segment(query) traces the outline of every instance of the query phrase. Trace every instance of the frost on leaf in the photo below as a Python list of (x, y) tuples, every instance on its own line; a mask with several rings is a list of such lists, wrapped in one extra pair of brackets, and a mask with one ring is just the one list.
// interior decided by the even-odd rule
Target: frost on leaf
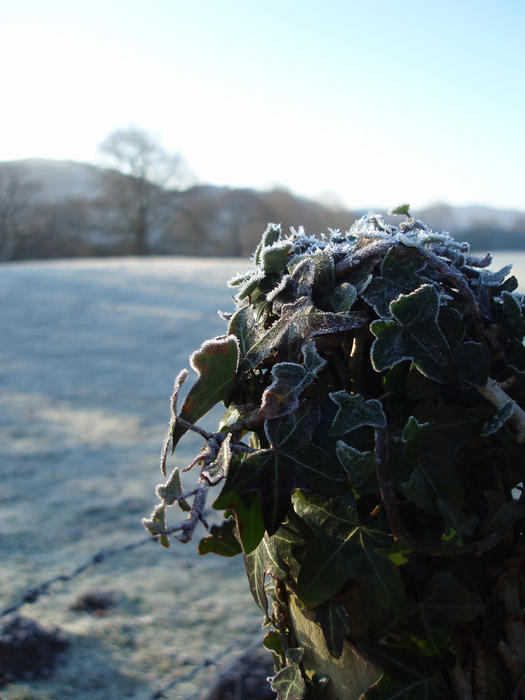
[(339, 436), (363, 426), (382, 427), (386, 426), (386, 418), (380, 401), (376, 399), (365, 400), (360, 394), (351, 395), (344, 390), (330, 393), (330, 398), (339, 407), (329, 432), (332, 436)]
[(290, 503), (291, 494), (296, 487), (329, 495), (335, 493), (342, 485), (343, 475), (337, 462), (310, 440), (319, 419), (319, 410), (312, 402), (304, 402), (295, 413), (265, 422), (265, 429), (271, 447), (249, 455), (240, 465), (232, 480), (232, 486), (241, 493), (256, 490), (260, 493), (263, 521), (268, 534), (274, 534), (284, 519)]
[(376, 336), (371, 349), (371, 362), (376, 371), (383, 371), (405, 360), (412, 360), (419, 371), (425, 376), (437, 382), (446, 383), (452, 379), (449, 365), (451, 361), (450, 348), (437, 322), (439, 307), (439, 296), (432, 285), (424, 285), (408, 295), (401, 295), (397, 301), (391, 302), (390, 309), (394, 320), (376, 320), (371, 323), (370, 330)]
[[(219, 402), (227, 399), (234, 383), (239, 359), (239, 345), (236, 337), (231, 335), (207, 341), (191, 356), (190, 361), (192, 368), (198, 373), (199, 377), (188, 393), (179, 415), (185, 421), (189, 423), (195, 423)], [(172, 439), (174, 448), (186, 430), (186, 428), (180, 423), (175, 422)]]
[(390, 304), (404, 294), (412, 292), (427, 281), (419, 274), (425, 266), (425, 260), (415, 255), (409, 258), (401, 257), (399, 253), (395, 248), (391, 248), (384, 257), (381, 266), (381, 275), (374, 277), (361, 296), (376, 312), (380, 318), (392, 318)]
[(302, 347), (304, 366), (290, 362), (277, 363), (272, 369), (271, 374), (273, 381), (264, 392), (261, 401), (260, 415), (266, 418), (276, 418), (295, 411), (299, 404), (300, 395), (315, 379), (318, 373), (327, 362), (317, 354), (314, 343), (308, 343)]

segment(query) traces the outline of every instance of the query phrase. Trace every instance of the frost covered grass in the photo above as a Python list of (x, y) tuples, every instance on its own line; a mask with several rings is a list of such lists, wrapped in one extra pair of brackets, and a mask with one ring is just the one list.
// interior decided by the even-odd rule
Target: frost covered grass
[[(216, 309), (230, 310), (233, 306), (226, 280), (247, 266), (244, 260), (150, 259), (118, 259), (11, 264), (0, 267), (0, 386), (0, 430), (1, 528), (0, 609), (18, 601), (22, 591), (58, 574), (69, 573), (103, 547), (116, 547), (148, 536), (139, 522), (149, 511), (152, 491), (161, 478), (157, 460), (169, 418), (169, 397), (176, 373), (188, 364), (189, 355), (204, 339), (225, 331)], [(60, 627), (71, 643), (51, 677), (14, 683), (0, 690), (0, 697), (21, 700), (146, 698), (178, 675), (183, 675), (258, 624), (259, 616), (249, 592), (242, 563), (211, 556), (199, 558), (194, 547), (177, 546), (168, 551), (153, 543), (118, 556), (88, 570), (72, 582), (54, 584), (50, 594), (21, 609), (19, 613), (47, 627)], [(71, 607), (80, 596), (93, 590), (113, 594), (114, 605), (97, 616)], [(167, 694), (167, 698), (185, 698), (207, 684), (214, 673), (213, 666)], [(189, 435), (181, 445), (190, 456), (199, 444)]]

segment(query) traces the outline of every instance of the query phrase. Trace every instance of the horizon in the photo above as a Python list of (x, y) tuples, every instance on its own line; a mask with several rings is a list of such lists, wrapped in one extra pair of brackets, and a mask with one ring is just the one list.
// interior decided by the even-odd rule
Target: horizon
[[(333, 203), (320, 197), (304, 195), (282, 185), (271, 186), (264, 188), (238, 186), (226, 184), (218, 185), (214, 183), (196, 179), (188, 184), (174, 190), (184, 192), (194, 187), (216, 187), (222, 189), (249, 189), (259, 193), (270, 192), (275, 188), (285, 191), (297, 198), (303, 198), (317, 203), (330, 209), (332, 206), (335, 210), (340, 206), (354, 213), (360, 214), (374, 212), (388, 215), (392, 209), (406, 203), (410, 205), (410, 210), (417, 212), (436, 207), (449, 207), (455, 210), (482, 209), (521, 214), (525, 214), (525, 206), (518, 208), (507, 207), (503, 208), (484, 203), (476, 203), (454, 204), (444, 201), (432, 201), (420, 207), (413, 206), (408, 202), (398, 202), (391, 204), (380, 204), (374, 207), (355, 207), (351, 209), (344, 204), (337, 202)], [(102, 164), (70, 159), (55, 159), (35, 157), (28, 157), (23, 159), (0, 161), (0, 167), (4, 164), (23, 164), (27, 162), (40, 162), (45, 163), (83, 165), (100, 169), (115, 169)]]
[(197, 9), (181, 1), (159, 0), (149, 13), (138, 1), (105, 4), (96, 0), (87, 7), (73, 7), (64, 0), (50, 0), (43, 9), (36, 0), (23, 0), (2, 13), (0, 54), (10, 68), (5, 77), (11, 108), (4, 113), (0, 160), (35, 158), (103, 164), (96, 148), (112, 130), (134, 124), (152, 133), (168, 150), (181, 153), (201, 184), (262, 190), (283, 187), (298, 196), (334, 202), (353, 210), (388, 208), (407, 200), (415, 210), (440, 203), (456, 206), (483, 206), (521, 211), (525, 208), (520, 164), (525, 156), (522, 116), (525, 110), (525, 92), (520, 89), (525, 56), (520, 37), (525, 27), (525, 6), (516, 0), (506, 0), (496, 9), (490, 2), (429, 2), (423, 7), (411, 0), (394, 7), (385, 0), (376, 0), (365, 7), (354, 1), (331, 0), (324, 8), (305, 6), (296, 0), (248, 8), (237, 0), (205, 1)]

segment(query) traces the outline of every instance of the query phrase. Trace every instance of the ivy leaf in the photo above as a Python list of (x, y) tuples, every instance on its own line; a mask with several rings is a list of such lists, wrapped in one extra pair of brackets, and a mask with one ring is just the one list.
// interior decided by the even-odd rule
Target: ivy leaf
[(296, 517), (294, 511), (289, 511), (286, 520), (278, 529), (273, 536), (274, 542), (293, 579), (296, 579), (299, 571), (298, 554), (304, 547), (305, 538), (309, 536), (308, 529), (302, 520)]
[(458, 377), (460, 381), (476, 386), (484, 386), (488, 379), (490, 368), (490, 352), (485, 345), (472, 341), (454, 344), (452, 346), (453, 355), (458, 373)]
[(273, 538), (265, 534), (256, 549), (250, 553), (244, 555), (245, 566), (250, 588), (253, 598), (267, 619), (268, 617), (268, 601), (265, 589), (265, 579), (267, 574), (279, 580), (286, 578), (287, 573), (274, 541)]
[(511, 337), (515, 337), (521, 339), (525, 333), (525, 319), (523, 314), (522, 305), (514, 293), (513, 294), (507, 291), (503, 291), (501, 295), (503, 311), (502, 318), (504, 324)]
[[(255, 367), (258, 363), (271, 354), (280, 353), (283, 359), (295, 359), (299, 350), (305, 341), (320, 335), (331, 334), (351, 330), (364, 325), (366, 319), (358, 314), (342, 312), (342, 313), (327, 312), (317, 309), (308, 298), (302, 297), (295, 302), (283, 305), (280, 318), (265, 332), (261, 335), (254, 332), (253, 321), (249, 317), (249, 312), (242, 309), (233, 316), (229, 330), (239, 338), (241, 349), (241, 358), (239, 369), (242, 373)], [(243, 311), (243, 316), (238, 316)]]
[(272, 630), (265, 635), (262, 642), (263, 646), (270, 651), (271, 651), (274, 659), (274, 663), (277, 663), (277, 668), (284, 663), (285, 657), (280, 634), (277, 630)]
[[(149, 518), (143, 518), (142, 523), (152, 536), (156, 536), (165, 531), (166, 530), (165, 513), (166, 504), (157, 504), (151, 514)], [(168, 536), (161, 534), (159, 538), (160, 544), (169, 549), (170, 543)]]
[[(180, 412), (180, 417), (189, 423), (195, 423), (220, 401), (227, 400), (234, 383), (239, 359), (239, 345), (236, 337), (231, 335), (207, 341), (191, 356), (190, 361), (192, 368), (199, 374), (199, 378), (189, 391)], [(173, 449), (187, 430), (175, 421), (172, 438)]]
[(344, 638), (351, 633), (350, 623), (346, 609), (341, 603), (332, 598), (325, 603), (315, 609), (316, 616), (317, 620), (321, 626), (326, 645), (330, 654), (335, 658), (340, 658), (342, 651)]
[(330, 306), (330, 297), (335, 284), (335, 274), (333, 257), (327, 250), (322, 250), (302, 257), (300, 256), (295, 259), (289, 267), (291, 274), (291, 278), (296, 290), (295, 295), (297, 298), (303, 296), (307, 297), (315, 304), (323, 308)]
[(337, 499), (328, 502), (320, 497), (298, 493), (294, 497), (294, 507), (299, 516), (305, 519), (312, 529), (314, 536), (306, 550), (297, 580), (296, 592), (306, 607), (311, 608), (320, 605), (336, 595), (346, 583), (353, 579), (359, 582), (362, 587), (380, 606), (398, 619), (403, 617), (406, 604), (404, 588), (397, 567), (374, 549), (385, 548), (390, 544), (390, 538), (383, 532), (364, 526), (358, 519), (354, 508)]
[(406, 459), (410, 462), (415, 462), (420, 447), (429, 436), (433, 423), (419, 423), (417, 419), (413, 416), (410, 416), (402, 432), (402, 439), (405, 444), (403, 452)]
[(336, 453), (339, 461), (346, 473), (350, 487), (354, 489), (361, 489), (375, 477), (376, 471), (375, 454), (369, 451), (365, 452), (361, 452), (339, 440), (336, 446)]
[(480, 270), (478, 284), (482, 284), (489, 287), (498, 287), (502, 285), (512, 268), (512, 264), (508, 264), (496, 272), (488, 270)]
[(282, 669), (274, 676), (270, 678), (271, 687), (277, 694), (277, 700), (301, 700), (305, 697), (306, 689), (305, 684), (300, 669), (296, 664), (286, 666)]
[(373, 278), (361, 296), (376, 312), (380, 318), (388, 319), (392, 318), (390, 304), (404, 294), (412, 292), (424, 283), (424, 278), (418, 274), (425, 266), (425, 261), (415, 254), (408, 258), (400, 255), (396, 248), (392, 247), (385, 256), (381, 264), (381, 275)]
[(371, 323), (370, 330), (376, 337), (371, 348), (371, 359), (373, 367), (378, 372), (386, 370), (404, 360), (412, 360), (419, 371), (428, 378), (439, 383), (448, 383), (451, 378), (449, 367), (451, 359), (449, 346), (437, 322), (439, 307), (439, 295), (432, 285), (426, 284), (409, 294), (401, 296), (389, 305), (394, 320), (376, 320)]
[(264, 333), (263, 330), (256, 321), (254, 316), (253, 309), (250, 305), (243, 306), (234, 314), (229, 323), (228, 332), (237, 338), (239, 346), (240, 358), (240, 362), (243, 360), (251, 347), (255, 344)]
[(363, 426), (384, 427), (386, 424), (386, 418), (380, 401), (376, 399), (365, 400), (360, 394), (350, 395), (345, 390), (329, 393), (329, 395), (332, 401), (338, 406), (338, 410), (328, 434), (335, 436), (339, 436)]
[(298, 407), (300, 395), (315, 379), (319, 370), (326, 365), (326, 361), (319, 356), (313, 343), (308, 343), (302, 347), (304, 367), (296, 363), (286, 362), (275, 364), (271, 370), (272, 382), (264, 392), (261, 401), (260, 415), (266, 418), (276, 418), (292, 412)]
[(289, 241), (282, 241), (280, 242), (276, 242), (269, 246), (264, 247), (261, 252), (261, 264), (265, 274), (276, 274), (281, 272), (285, 267), (289, 257), (290, 252), (293, 247), (293, 243)]
[(258, 267), (261, 263), (261, 259), (262, 253), (266, 247), (272, 246), (274, 244), (278, 241), (281, 234), (281, 224), (269, 223), (261, 238), (261, 241), (256, 249), (254, 256), (254, 262)]
[(232, 457), (231, 444), (232, 433), (227, 433), (226, 437), (223, 440), (216, 458), (213, 462), (202, 469), (201, 476), (212, 486), (218, 484), (219, 482), (227, 477), (228, 471)]
[(488, 516), (483, 524), (482, 535), (487, 536), (496, 531), (503, 530), (507, 530), (516, 524), (525, 517), (525, 508), (517, 501), (508, 501), (495, 490), (486, 490), (483, 492), (490, 509)]
[(451, 349), (456, 368), (459, 381), (476, 386), (484, 386), (487, 380), (490, 368), (490, 352), (485, 345), (472, 341), (462, 342), (465, 332), (464, 320), (457, 310), (449, 306), (445, 306), (440, 308), (439, 317), (439, 324), (446, 337)]
[(335, 312), (349, 311), (357, 299), (358, 294), (355, 286), (347, 282), (344, 282), (335, 288), (332, 295), (332, 307)]
[(413, 609), (409, 614), (411, 627), (422, 642), (426, 643), (431, 654), (441, 656), (453, 666), (455, 661), (448, 651), (448, 643), (455, 628), (459, 625), (471, 621), (484, 614), (485, 610), (485, 604), (479, 596), (461, 585), (449, 571), (441, 571), (433, 576), (427, 584), (423, 598)]
[(200, 540), (198, 547), (199, 554), (204, 555), (210, 553), (214, 553), (221, 556), (230, 557), (236, 556), (242, 552), (241, 547), (235, 533), (235, 520), (230, 518), (226, 520), (220, 525), (212, 525), (210, 529), (210, 535), (207, 536)]
[(172, 472), (166, 484), (159, 484), (156, 489), (157, 495), (167, 507), (177, 501), (180, 508), (184, 511), (189, 511), (191, 508), (187, 501), (180, 498), (183, 494), (179, 469), (175, 468)]
[[(404, 458), (411, 464), (416, 465), (411, 474), (409, 481), (401, 484), (401, 489), (410, 500), (423, 510), (433, 514), (437, 513), (436, 499), (441, 498), (449, 502), (458, 510), (462, 510), (464, 501), (463, 489), (455, 469), (455, 463), (459, 451), (479, 434), (483, 412), (479, 409), (466, 409), (460, 406), (445, 405), (437, 408), (430, 401), (425, 404), (421, 404), (416, 417), (411, 416), (403, 432), (404, 448)], [(432, 423), (426, 425), (423, 421), (427, 418), (432, 419)]]
[(384, 671), (381, 677), (360, 696), (360, 700), (441, 700), (448, 697), (448, 690), (440, 673), (433, 673), (431, 668), (427, 668), (426, 660), (416, 645), (404, 643), (374, 644), (368, 643), (361, 645), (362, 650)]
[(234, 513), (244, 553), (249, 554), (258, 546), (264, 534), (264, 524), (262, 519), (260, 498), (258, 492), (252, 492), (241, 494), (230, 488), (227, 483), (223, 490), (213, 504), (213, 508), (219, 510), (226, 510), (231, 509)]
[(392, 215), (404, 215), (409, 216), (410, 204), (405, 203), (398, 206), (391, 210), (390, 213)]
[(479, 518), (475, 515), (471, 513), (461, 512), (454, 508), (446, 499), (438, 498), (436, 504), (442, 516), (449, 533), (446, 540), (450, 542), (450, 535), (459, 544), (463, 544), (463, 536), (471, 536), (479, 523)]
[(261, 292), (259, 288), (265, 277), (264, 271), (260, 269), (256, 269), (242, 284), (242, 287), (239, 282), (238, 284), (236, 279), (230, 281), (230, 286), (240, 286), (240, 289), (237, 293), (235, 298), (239, 301), (246, 299), (253, 301), (257, 300), (258, 298), (262, 296)]
[(338, 594), (346, 583), (355, 579), (369, 596), (377, 602), (378, 606), (392, 614), (398, 619), (403, 616), (405, 605), (405, 594), (398, 570), (393, 564), (374, 551), (372, 538), (366, 536), (361, 527), (357, 526), (352, 530), (348, 531), (346, 539), (331, 537), (322, 532), (315, 535), (303, 558), (297, 582), (296, 593), (307, 608), (316, 607)]
[(331, 457), (315, 444), (309, 441), (313, 431), (319, 420), (319, 410), (316, 404), (305, 400), (295, 413), (265, 422), (265, 430), (271, 447), (249, 455), (240, 465), (232, 480), (232, 487), (241, 493), (255, 490), (259, 492), (261, 499), (263, 521), (267, 532), (273, 535), (284, 519), (289, 506), (291, 493), (296, 488), (328, 495), (336, 493), (343, 485), (343, 475), (339, 466)]

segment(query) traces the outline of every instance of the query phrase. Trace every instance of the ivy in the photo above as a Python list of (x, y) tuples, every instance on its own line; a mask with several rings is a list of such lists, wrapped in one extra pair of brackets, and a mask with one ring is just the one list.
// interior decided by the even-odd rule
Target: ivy
[[(381, 700), (455, 697), (473, 691), (471, 668), (483, 668), (492, 698), (512, 695), (505, 657), (519, 659), (525, 639), (515, 624), (510, 635), (508, 601), (515, 595), (525, 521), (525, 398), (524, 301), (507, 266), (495, 272), (487, 268), (491, 257), (477, 258), (448, 234), (432, 231), (410, 216), (408, 204), (393, 212), (406, 218), (397, 226), (385, 223), (380, 216), (362, 217), (350, 230), (315, 238), (294, 231), (287, 237), (278, 225), (269, 224), (254, 255), (252, 267), (231, 281), (237, 306), (223, 335), (206, 342), (189, 360), (197, 375), (179, 409), (178, 396), (190, 373), (183, 369), (177, 376), (171, 402), (171, 421), (161, 460), (163, 470), (182, 436), (191, 430), (204, 444), (189, 464), (173, 466), (167, 480), (156, 489), (159, 501), (143, 524), (166, 547), (174, 537), (187, 542), (200, 526), (208, 530), (198, 546), (200, 554), (243, 555), (251, 592), (267, 623), (274, 627), (263, 643), (273, 653), (277, 671), (270, 682), (279, 699), (321, 698), (331, 682), (327, 673), (305, 672), (309, 660), (294, 640), (289, 603), (293, 595), (302, 614), (319, 625), (328, 658), (339, 659), (349, 642), (382, 670), (380, 678), (361, 694), (364, 699)], [(206, 431), (198, 421), (216, 405), (225, 408), (215, 433)], [(213, 508), (225, 518), (213, 526), (207, 522), (206, 497), (216, 488)], [(192, 487), (182, 486), (182, 469), (197, 472)], [(185, 521), (173, 519), (174, 505), (185, 512)], [(454, 675), (465, 666), (465, 685)]]

